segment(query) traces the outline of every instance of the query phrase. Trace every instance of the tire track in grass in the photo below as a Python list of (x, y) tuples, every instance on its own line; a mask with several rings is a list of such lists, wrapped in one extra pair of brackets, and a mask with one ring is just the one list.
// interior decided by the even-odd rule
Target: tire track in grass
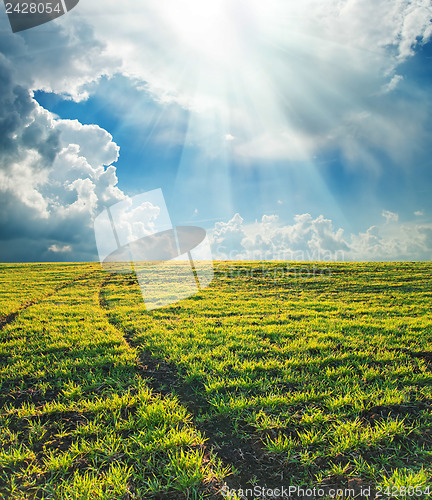
[(58, 292), (64, 289), (85, 278), (87, 278), (94, 274), (99, 272), (98, 270), (94, 270), (80, 275), (75, 278), (74, 279), (56, 287), (50, 292), (44, 294), (36, 298), (26, 302), (20, 305), (19, 308), (12, 312), (2, 316), (0, 316), (0, 332), (8, 325), (14, 322), (18, 315), (29, 308), (37, 304), (54, 295)]
[(167, 362), (163, 359), (153, 356), (150, 352), (142, 350), (142, 346), (134, 341), (131, 334), (111, 318), (109, 304), (104, 295), (105, 288), (115, 275), (111, 275), (101, 284), (100, 295), (100, 306), (106, 313), (108, 321), (122, 334), (129, 346), (136, 351), (140, 362), (140, 366), (150, 388), (165, 397), (175, 394), (183, 405), (187, 408), (194, 420), (194, 427), (204, 434), (210, 449), (215, 453), (225, 467), (229, 467), (233, 472), (226, 480), (226, 486), (231, 490), (251, 488), (256, 484), (269, 489), (279, 489), (285, 480), (289, 478), (300, 469), (305, 469), (298, 464), (288, 464), (276, 456), (269, 454), (264, 448), (260, 439), (256, 439), (239, 435), (238, 428), (250, 435), (254, 433), (254, 429), (244, 421), (233, 422), (229, 416), (219, 415), (210, 420), (201, 418), (212, 409), (208, 401), (199, 393), (204, 390), (203, 385), (197, 382), (193, 384), (187, 383), (182, 379), (177, 367), (172, 363)]
[[(64, 299), (63, 315), (56, 327), (45, 336), (43, 345), (23, 342), (24, 353), (11, 353), (34, 358), (33, 347), (44, 350), (55, 340), (61, 340), (62, 336), (75, 332), (83, 338), (82, 353), (79, 357), (64, 344), (59, 345), (65, 359), (73, 363), (59, 375), (55, 375), (64, 358), (59, 357), (43, 376), (44, 381), (68, 379), (75, 382), (75, 388), (84, 387), (82, 394), (64, 394), (64, 389), (73, 390), (72, 386), (60, 385), (55, 392), (42, 393), (30, 387), (34, 380), (28, 377), (29, 390), (22, 393), (16, 405), (8, 403), (0, 412), (0, 416), (16, 442), (5, 441), (19, 450), (26, 449), (25, 467), (32, 467), (31, 478), (13, 462), (12, 452), (5, 450), (0, 477), (0, 498), (9, 498), (10, 491), (17, 491), (23, 495), (10, 498), (45, 498), (43, 491), (49, 491), (47, 498), (84, 498), (80, 496), (53, 496), (53, 469), (44, 466), (56, 454), (69, 462), (61, 473), (65, 487), (74, 487), (75, 475), (80, 476), (84, 482), (91, 475), (102, 481), (110, 469), (111, 464), (135, 469), (128, 476), (125, 495), (117, 498), (190, 499), (206, 498), (210, 500), (221, 500), (222, 482), (218, 479), (219, 467), (213, 469), (214, 457), (202, 443), (202, 438), (185, 416), (186, 409), (170, 398), (163, 399), (155, 392), (147, 398), (148, 388), (137, 384), (143, 379), (136, 350), (127, 344), (121, 331), (109, 324), (104, 310), (99, 307), (100, 290), (104, 277), (99, 271), (97, 276), (76, 277), (71, 283), (61, 285), (62, 290), (72, 283), (77, 284), (57, 295), (45, 295), (45, 300), (40, 299), (36, 308), (18, 318), (11, 330), (20, 328), (20, 321), (31, 321), (33, 316), (49, 314), (53, 305)], [(86, 390), (86, 370), (80, 367), (82, 357), (91, 368), (107, 368), (113, 384), (111, 390), (93, 384), (104, 381), (105, 371), (95, 374)], [(81, 319), (79, 312), (86, 304), (90, 306), (84, 318), (95, 326), (82, 331), (76, 328)], [(154, 449), (139, 446), (143, 430), (154, 434)], [(138, 490), (148, 486), (141, 474), (144, 469), (150, 482), (154, 476), (154, 492), (142, 497)], [(104, 355), (103, 348), (114, 340), (113, 350), (103, 365), (91, 362)], [(163, 430), (166, 434), (175, 433), (180, 438), (164, 441), (158, 432)], [(79, 434), (78, 429), (94, 423), (93, 431)], [(121, 443), (120, 451), (113, 454), (112, 443), (117, 443), (120, 437)], [(203, 478), (187, 477), (189, 470), (202, 473)], [(112, 407), (103, 402), (102, 394), (114, 403)], [(34, 431), (40, 432), (42, 428), (43, 435), (35, 440)], [(77, 455), (73, 461), (68, 460), (68, 452)], [(114, 498), (108, 495), (103, 497), (89, 496), (85, 498)], [(75, 300), (84, 293), (85, 301)], [(186, 472), (182, 475), (181, 464), (185, 464)], [(69, 332), (65, 326), (76, 325)], [(193, 481), (189, 487), (182, 481)], [(56, 400), (61, 393), (61, 398), (51, 405), (50, 401)], [(177, 482), (170, 486), (170, 477)], [(33, 407), (23, 403), (36, 403)], [(102, 335), (98, 342), (98, 332)]]
[[(336, 425), (359, 419), (359, 424), (366, 433), (370, 427), (370, 435), (377, 435), (378, 439), (372, 444), (347, 446), (340, 452), (334, 451), (329, 447), (339, 443), (331, 436), (323, 446), (319, 456), (314, 465), (315, 469), (326, 473), (330, 465), (334, 469), (339, 466), (343, 468), (353, 463), (352, 458), (361, 457), (365, 464), (382, 468), (378, 472), (374, 472), (372, 479), (364, 467), (353, 470), (361, 477), (352, 477), (346, 474), (329, 474), (325, 478), (320, 473), (321, 479), (316, 479), (322, 486), (341, 487), (364, 487), (371, 486), (371, 492), (375, 491), (374, 486), (370, 481), (377, 483), (384, 477), (390, 477), (394, 469), (396, 476), (398, 468), (405, 467), (411, 470), (429, 463), (429, 458), (426, 453), (422, 451), (430, 441), (430, 433), (426, 421), (417, 422), (423, 411), (431, 409), (428, 403), (432, 401), (423, 397), (430, 391), (420, 391), (420, 387), (427, 382), (412, 378), (409, 371), (411, 366), (416, 375), (416, 363), (404, 362), (400, 372), (387, 367), (388, 364), (397, 366), (399, 360), (385, 354), (381, 356), (375, 356), (373, 347), (377, 341), (376, 336), (379, 335), (379, 346), (383, 343), (382, 338), (384, 334), (388, 334), (390, 345), (405, 345), (413, 349), (404, 352), (407, 356), (401, 356), (401, 361), (405, 361), (409, 356), (420, 360), (425, 369), (422, 375), (418, 369), (419, 376), (426, 378), (431, 366), (422, 362), (430, 363), (431, 353), (428, 345), (425, 341), (417, 342), (416, 332), (419, 327), (423, 330), (424, 324), (413, 322), (413, 332), (400, 340), (399, 335), (400, 328), (398, 319), (401, 315), (398, 310), (388, 327), (388, 332), (382, 328), (381, 318), (384, 314), (388, 316), (387, 307), (381, 306), (375, 310), (376, 301), (363, 305), (364, 299), (363, 295), (359, 311), (350, 305), (344, 317), (339, 311), (341, 300), (347, 296), (344, 294), (335, 298), (327, 308), (331, 310), (336, 309), (338, 318), (342, 315), (346, 321), (351, 323), (353, 318), (371, 315), (373, 318), (364, 321), (366, 333), (362, 332), (363, 322), (358, 321), (352, 331), (348, 331), (347, 339), (345, 342), (345, 328), (332, 338), (329, 348), (336, 340), (341, 340), (334, 358), (334, 367), (342, 366), (344, 357), (350, 356), (353, 351), (361, 350), (356, 343), (352, 344), (352, 340), (360, 336), (360, 343), (372, 340), (371, 346), (363, 350), (368, 354), (367, 367), (358, 374), (373, 373), (373, 381), (378, 380), (377, 386), (377, 392), (365, 389), (361, 394), (365, 396), (362, 404), (351, 405), (352, 409), (357, 411), (345, 410), (338, 413), (331, 408), (326, 412), (332, 418), (330, 430), (337, 429)], [(212, 444), (226, 464), (232, 463), (242, 470), (227, 484), (234, 484), (235, 479), (243, 476), (246, 480), (241, 482), (243, 488), (250, 483), (248, 474), (243, 474), (244, 468), (244, 463), (237, 465), (238, 459), (230, 460), (229, 451), (226, 455), (223, 446), (231, 444), (231, 452), (235, 447), (233, 437), (237, 439), (236, 433), (232, 432), (233, 426), (231, 422), (226, 422), (227, 429), (210, 416), (208, 410), (208, 398), (201, 385), (195, 382), (193, 387), (190, 382), (196, 373), (196, 379), (201, 380), (206, 379), (206, 375), (194, 370), (193, 372), (188, 370), (190, 359), (193, 364), (195, 333), (200, 342), (203, 338), (197, 349), (206, 350), (206, 330), (198, 335), (193, 324), (196, 308), (189, 305), (171, 308), (172, 310), (183, 309), (178, 315), (181, 322), (176, 322), (177, 311), (172, 318), (170, 312), (153, 314), (144, 312), (142, 306), (138, 305), (136, 299), (140, 298), (139, 290), (136, 282), (126, 283), (129, 279), (111, 279), (105, 290), (106, 306), (113, 325), (122, 330), (129, 343), (141, 351), (141, 360), (148, 377), (152, 378), (151, 384), (160, 391), (169, 394), (173, 391), (179, 393), (180, 399), (195, 417), (195, 425), (209, 438), (208, 443)], [(383, 426), (405, 418), (407, 417), (407, 427), (401, 426), (402, 432), (395, 434), (389, 427), (385, 438), (381, 439), (374, 429), (376, 423)], [(225, 314), (225, 304), (218, 303), (218, 296), (211, 296), (204, 306), (197, 309), (207, 315), (207, 310), (212, 308), (212, 298), (219, 315)], [(288, 421), (289, 428), (272, 428), (264, 430), (279, 433), (282, 437), (291, 431), (297, 432), (299, 428), (296, 420)], [(323, 308), (316, 298), (311, 299), (306, 296), (305, 304), (309, 309), (321, 311)], [(405, 385), (409, 384), (409, 392), (406, 397), (399, 397), (402, 375)], [(389, 387), (397, 387), (398, 393), (385, 399), (380, 396)], [(176, 343), (176, 336), (186, 331), (189, 336), (189, 341)], [(258, 454), (263, 447), (259, 439), (254, 443), (256, 435), (252, 435), (252, 439), (249, 444), (257, 444)], [(299, 450), (315, 451), (312, 446), (296, 446), (295, 451)], [(300, 457), (298, 453), (292, 453), (290, 459), (300, 462)], [(260, 477), (265, 477), (265, 471), (259, 471), (259, 481), (270, 486), (270, 482), (261, 481)], [(210, 362), (203, 365), (203, 370), (212, 369), (214, 364)], [(128, 284), (134, 284), (132, 295), (128, 297)], [(366, 388), (370, 385), (370, 381), (366, 376), (362, 382)], [(316, 349), (307, 349), (312, 356), (319, 354)], [(302, 469), (306, 473), (315, 471), (306, 465)], [(270, 480), (274, 480), (274, 471), (269, 468)], [(186, 371), (193, 374), (187, 381), (184, 375)], [(411, 463), (410, 455), (416, 454), (415, 464)], [(154, 358), (149, 351), (154, 347), (157, 353)], [(411, 425), (416, 428), (414, 434), (408, 430)], [(212, 430), (220, 431), (220, 435), (213, 436)], [(280, 465), (275, 461), (272, 469), (277, 469)], [(241, 349), (243, 340), (235, 345)], [(350, 390), (350, 386), (340, 388), (345, 391)], [(423, 435), (417, 435), (416, 431), (421, 429)], [(402, 294), (399, 301), (404, 301), (406, 297)], [(192, 352), (189, 357), (186, 350), (190, 348)], [(390, 328), (396, 321), (397, 329)], [(383, 282), (382, 289), (386, 290), (387, 285)], [(419, 315), (414, 309), (412, 317)], [(213, 332), (209, 336), (209, 341), (213, 340)], [(321, 377), (317, 377), (311, 380), (321, 381)], [(396, 311), (396, 306), (392, 305), (391, 311)], [(341, 435), (344, 427), (340, 430), (335, 431)], [(305, 314), (306, 322), (311, 314)], [(255, 476), (259, 465), (259, 461), (255, 461), (258, 465), (255, 471)], [(278, 434), (268, 436), (274, 439)], [(287, 316), (288, 320), (292, 321), (291, 315)], [(207, 418), (207, 423), (199, 424)], [(178, 364), (171, 360), (178, 359)], [(284, 482), (279, 478), (279, 485)], [(408, 321), (401, 326), (409, 325)], [(419, 402), (420, 393), (423, 399)], [(316, 316), (316, 324), (320, 320)], [(333, 317), (329, 314), (332, 319), (331, 325), (333, 325)], [(346, 433), (351, 432), (348, 427)], [(383, 452), (387, 452), (384, 459)], [(392, 383), (393, 376), (396, 382)], [(218, 326), (225, 325), (221, 322)], [(336, 387), (334, 382), (331, 387)], [(169, 364), (164, 360), (165, 356)], [(387, 377), (390, 381), (387, 385)], [(285, 475), (286, 480), (290, 478)], [(410, 299), (406, 299), (408, 304)], [(146, 333), (147, 328), (150, 332)], [(337, 309), (334, 304), (338, 305)], [(373, 402), (374, 406), (370, 407)]]
[[(19, 382), (23, 382), (25, 379), (21, 378), (11, 383), (1, 385), (2, 389), (0, 396), (0, 409), (8, 404), (16, 408), (21, 407), (23, 403), (32, 404), (47, 403), (56, 400), (59, 395), (59, 391), (55, 389), (50, 389), (43, 392), (38, 389), (30, 388), (23, 390), (12, 390)], [(0, 316), (0, 334), (5, 327), (13, 323), (21, 313), (27, 310), (31, 307), (40, 304), (57, 293), (99, 272), (99, 270), (95, 270), (84, 273), (77, 276), (73, 279), (56, 287), (50, 292), (44, 294), (34, 299), (21, 304), (18, 309), (6, 315)], [(8, 363), (11, 354), (3, 355), (0, 355), (0, 366)], [(4, 342), (8, 338), (2, 337), (0, 342)]]
[[(104, 296), (104, 289), (116, 274), (110, 274), (101, 284), (99, 296), (99, 303), (102, 311), (106, 314), (107, 320), (119, 333), (123, 337), (129, 348), (135, 352), (139, 361), (137, 367), (146, 380), (146, 385), (151, 389), (152, 393), (157, 393), (163, 398), (173, 396), (173, 388), (179, 389), (174, 393), (178, 398), (179, 402), (190, 412), (195, 419), (196, 415), (194, 409), (199, 407), (198, 400), (194, 401), (192, 392), (188, 392), (187, 398), (180, 379), (175, 368), (164, 361), (153, 357), (148, 353), (144, 353), (139, 349), (139, 345), (132, 340), (131, 335), (114, 322), (110, 316), (109, 311), (109, 305)], [(222, 493), (223, 484), (218, 484), (214, 486), (216, 490), (211, 496), (205, 496), (209, 500), (218, 500), (226, 498)], [(213, 446), (209, 447), (204, 445), (204, 454), (207, 460), (211, 455)], [(203, 427), (199, 425), (194, 421), (193, 424), (198, 431), (203, 432)], [(222, 460), (224, 468), (228, 465)], [(206, 433), (206, 441), (210, 442)], [(208, 407), (206, 403), (203, 405), (201, 401), (202, 406)]]

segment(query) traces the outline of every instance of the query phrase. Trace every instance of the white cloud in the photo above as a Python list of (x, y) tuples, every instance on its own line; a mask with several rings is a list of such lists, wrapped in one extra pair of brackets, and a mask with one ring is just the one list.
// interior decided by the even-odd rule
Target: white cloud
[(115, 167), (111, 164), (118, 159), (118, 147), (106, 131), (95, 125), (82, 125), (77, 121), (61, 120), (33, 101), (31, 91), (22, 85), (22, 79), (12, 62), (0, 54), (0, 205), (1, 245), (0, 260), (42, 260), (52, 253), (66, 255), (73, 247), (75, 259), (89, 259), (94, 257), (95, 250), (92, 220), (104, 206), (124, 198), (124, 194), (116, 187), (117, 180)]
[(116, 216), (116, 230), (122, 234), (126, 234), (125, 240), (132, 242), (144, 237), (155, 233), (157, 229), (161, 224), (158, 220), (161, 213), (160, 207), (154, 205), (150, 202), (146, 201), (135, 207), (125, 204), (125, 207)]
[(77, 120), (58, 120), (55, 125), (61, 136), (64, 143), (69, 145), (76, 144), (79, 148), (78, 154), (85, 159), (91, 166), (96, 167), (102, 165), (107, 166), (117, 161), (119, 154), (119, 147), (113, 142), (113, 138), (108, 132), (96, 125), (83, 125)]
[[(225, 136), (225, 145), (241, 158), (306, 160), (326, 148), (340, 147), (348, 162), (380, 166), (373, 153), (377, 148), (402, 160), (418, 138), (428, 116), (423, 101), (406, 102), (402, 96), (400, 106), (389, 106), (383, 91), (388, 93), (400, 83), (402, 76), (397, 73), (399, 65), (414, 53), (415, 48), (430, 39), (432, 10), (429, 0), (305, 0), (301, 2), (246, 0), (219, 0), (203, 4), (201, 0), (185, 0), (180, 4), (176, 0), (136, 2), (125, 0), (119, 10), (116, 0), (105, 0), (102, 15), (99, 4), (90, 1), (80, 6), (79, 12), (91, 22), (95, 35), (113, 59), (122, 61), (121, 71), (136, 81), (137, 86), (152, 94), (158, 102), (175, 102), (198, 113), (196, 130), (191, 131), (191, 139), (210, 149), (208, 137), (212, 136), (215, 143)], [(106, 71), (111, 74), (120, 68), (116, 61)], [(79, 18), (71, 15), (68, 19), (72, 22)], [(201, 134), (208, 139), (201, 141)]]
[(69, 245), (65, 245), (61, 246), (54, 244), (48, 248), (48, 251), (55, 253), (68, 253), (72, 251), (72, 247)]
[[(295, 161), (311, 159), (320, 151), (336, 147), (341, 149), (347, 162), (380, 168), (374, 155), (377, 150), (387, 152), (395, 162), (403, 162), (417, 143), (423, 144), (422, 132), (429, 115), (423, 99), (390, 105), (382, 91), (389, 93), (403, 78), (397, 72), (399, 65), (414, 53), (414, 48), (430, 39), (432, 8), (428, 0), (305, 0), (301, 2), (246, 0), (218, 0), (203, 4), (201, 0), (185, 0), (180, 4), (176, 0), (136, 2), (125, 0), (120, 8), (116, 0), (105, 0), (103, 6), (94, 0), (89, 0), (57, 22), (50, 23), (50, 31), (29, 30), (8, 39), (7, 56), (16, 59), (20, 79), (29, 88), (56, 92), (77, 100), (84, 99), (101, 76), (122, 73), (160, 103), (175, 102), (196, 112), (196, 128), (190, 131), (189, 140), (213, 154), (224, 136), (223, 146), (242, 159), (289, 159)], [(167, 130), (158, 140), (173, 141), (173, 134)]]
[(432, 260), (432, 225), (402, 224), (372, 226), (365, 232), (346, 236), (342, 228), (334, 228), (333, 222), (321, 215), (315, 218), (308, 214), (295, 215), (293, 224), (283, 225), (277, 216), (263, 216), (262, 221), (246, 225), (240, 215), (236, 214), (228, 223), (217, 223), (212, 233), (212, 245), (215, 258), (227, 260), (272, 260), (321, 261), (340, 260), (344, 261), (369, 260)]
[[(110, 76), (120, 71), (122, 62), (107, 51), (104, 41), (97, 40), (89, 23), (76, 12), (55, 21), (51, 22), (48, 29), (30, 29), (17, 34), (11, 34), (7, 38), (7, 47), (1, 51), (9, 58), (15, 62), (16, 79), (27, 88), (60, 94), (69, 99), (80, 101), (88, 98), (91, 84), (96, 82), (104, 75)], [(0, 24), (0, 30), (8, 21), (2, 17)], [(2, 33), (7, 33), (11, 29), (5, 26)]]
[(264, 215), (261, 221), (253, 224), (243, 225), (244, 219), (237, 213), (228, 223), (217, 223), (212, 233), (213, 250), (216, 258), (228, 259), (273, 260), (328, 260), (350, 249), (344, 239), (342, 229), (334, 230), (331, 221), (321, 216), (314, 219), (310, 214), (297, 215), (294, 219), (294, 225), (282, 225), (277, 215)]
[(361, 233), (357, 235), (352, 235), (351, 242), (352, 251), (349, 260), (432, 260), (432, 225), (402, 224), (395, 224), (390, 231), (385, 227), (372, 227), (365, 233)]
[(388, 83), (384, 86), (383, 91), (386, 93), (391, 92), (396, 89), (400, 82), (404, 80), (403, 76), (399, 75), (394, 75)]
[(234, 260), (240, 258), (243, 254), (242, 242), (246, 236), (242, 226), (243, 222), (243, 219), (237, 212), (231, 220), (226, 223), (222, 222), (217, 222), (212, 232), (212, 242), (214, 247), (219, 255), (224, 255), (226, 259), (232, 259)]
[(424, 216), (424, 212), (420, 210), (417, 211), (415, 211), (414, 214), (417, 218), (418, 217)]
[(393, 222), (397, 222), (399, 219), (399, 215), (390, 211), (386, 210), (383, 210), (382, 215), (386, 220), (387, 223)]
[(263, 215), (262, 219), (262, 223), (265, 224), (271, 224), (269, 225), (276, 224), (279, 220), (279, 216), (277, 215)]

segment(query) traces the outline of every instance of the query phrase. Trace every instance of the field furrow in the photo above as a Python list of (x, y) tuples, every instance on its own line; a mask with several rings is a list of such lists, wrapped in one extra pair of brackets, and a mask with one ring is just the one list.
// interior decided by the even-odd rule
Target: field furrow
[(99, 266), (92, 264), (76, 266), (72, 265), (20, 264), (22, 265), (0, 264), (0, 287), (1, 291), (0, 316), (0, 328), (14, 320), (21, 311), (31, 306), (62, 289), (63, 287), (72, 285), (76, 281), (90, 274), (99, 270)]
[[(239, 488), (252, 476), (263, 483), (269, 481), (269, 476), (266, 470), (272, 472), (275, 468), (275, 460), (264, 453), (256, 439), (250, 437), (246, 434), (240, 436), (238, 432), (239, 423), (224, 416), (213, 421), (203, 418), (211, 409), (211, 405), (203, 395), (204, 387), (196, 383), (189, 384), (181, 376), (177, 367), (161, 358), (155, 356), (134, 341), (130, 331), (123, 329), (121, 323), (114, 321), (112, 316), (107, 314), (111, 324), (121, 332), (130, 346), (137, 349), (143, 375), (146, 379), (146, 383), (152, 390), (165, 396), (175, 396), (186, 408), (193, 417), (194, 426), (203, 433), (206, 440), (206, 445), (212, 449), (222, 461), (225, 468), (231, 472), (224, 480), (230, 489)], [(101, 290), (100, 304), (109, 312), (109, 304), (106, 298), (109, 294), (104, 290), (118, 280), (114, 275), (110, 277), (105, 282)], [(279, 472), (290, 472), (282, 460), (278, 465)], [(243, 422), (243, 426), (247, 427), (247, 423)]]
[(370, 488), (372, 497), (381, 491), (414, 491), (416, 498), (430, 498), (427, 488), (432, 483), (432, 320), (430, 316), (432, 297), (432, 266), (420, 263), (322, 264), (301, 265), (276, 263), (216, 263), (216, 278), (207, 290), (169, 307), (147, 312), (135, 275), (109, 275), (93, 265), (62, 266), (25, 268), (36, 289), (22, 278), (23, 290), (13, 299), (17, 286), (12, 268), (2, 275), (6, 314), (20, 313), (0, 330), (0, 495), (6, 498), (87, 499), (164, 498), (168, 499), (221, 498), (223, 485), (226, 499), (241, 499), (240, 489), (296, 487), (302, 485), (322, 488), (329, 499), (331, 488), (351, 488), (358, 499)]
[(0, 497), (8, 498), (115, 499), (126, 498), (209, 498), (215, 498), (224, 473), (218, 461), (208, 452), (202, 435), (193, 425), (186, 410), (175, 397), (164, 397), (150, 390), (144, 378), (137, 353), (108, 321), (99, 304), (100, 289), (107, 275), (100, 271), (74, 280), (73, 286), (60, 286), (31, 307), (22, 311), (13, 323), (5, 325), (1, 333), (0, 354)]
[(129, 276), (114, 276), (105, 285), (104, 306), (108, 307), (110, 322), (121, 329), (138, 351), (156, 387), (177, 393), (194, 415), (195, 420), (220, 456), (237, 470), (234, 478), (244, 488), (259, 484), (272, 488), (304, 484), (326, 488), (355, 486), (357, 492), (370, 488), (415, 487), (422, 493), (432, 478), (432, 367), (430, 363), (430, 347), (432, 343), (432, 321), (430, 317), (432, 270), (429, 264), (316, 264), (315, 272), (279, 263), (218, 264), (216, 281), (200, 294), (168, 308), (146, 312), (137, 282)]

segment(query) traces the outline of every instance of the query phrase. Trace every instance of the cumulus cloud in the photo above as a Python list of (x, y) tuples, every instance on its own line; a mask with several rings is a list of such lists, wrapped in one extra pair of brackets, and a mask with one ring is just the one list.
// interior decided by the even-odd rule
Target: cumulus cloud
[(333, 222), (321, 215), (315, 218), (308, 214), (295, 215), (293, 224), (283, 225), (276, 215), (264, 215), (261, 221), (250, 224), (244, 224), (244, 219), (238, 213), (227, 223), (217, 223), (212, 232), (212, 246), (215, 258), (226, 260), (270, 260), (321, 261), (344, 261), (411, 260), (432, 260), (432, 225), (404, 224), (396, 224), (390, 227), (386, 224), (373, 226), (361, 233), (346, 235), (342, 228), (335, 228)]
[(97, 81), (102, 75), (112, 75), (121, 69), (121, 60), (108, 53), (104, 41), (96, 39), (93, 29), (88, 22), (77, 13), (70, 13), (68, 16), (52, 22), (42, 28), (26, 30), (18, 34), (12, 34), (6, 16), (0, 16), (0, 51), (14, 66), (15, 79), (28, 89), (41, 90), (48, 92), (52, 92), (77, 101), (85, 99), (89, 96), (89, 86)]
[(404, 224), (396, 224), (390, 231), (384, 227), (371, 227), (364, 233), (360, 233), (351, 237), (351, 251), (349, 255), (349, 260), (421, 260), (428, 261), (432, 259), (432, 241), (431, 237), (432, 225)]
[(243, 252), (242, 243), (246, 236), (242, 225), (244, 221), (242, 217), (238, 214), (235, 214), (232, 219), (225, 223), (221, 222), (216, 223), (212, 233), (212, 239), (213, 245), (217, 250), (218, 254), (225, 255), (225, 258), (234, 260), (243, 257)]
[(294, 224), (284, 226), (277, 215), (264, 215), (261, 220), (252, 224), (244, 225), (244, 219), (237, 213), (230, 221), (217, 223), (212, 233), (212, 245), (217, 258), (232, 260), (238, 259), (249, 260), (330, 260), (350, 249), (345, 240), (342, 229), (334, 230), (332, 221), (321, 216), (314, 218), (309, 214), (297, 215), (294, 219)]
[[(110, 134), (96, 125), (84, 125), (76, 121), (60, 119), (40, 106), (32, 97), (32, 89), (40, 75), (44, 77), (53, 76), (51, 68), (46, 73), (30, 61), (24, 61), (25, 72), (22, 65), (17, 65), (15, 57), (26, 41), (20, 36), (10, 35), (11, 44), (7, 46), (1, 45), (0, 64), (0, 227), (1, 241), (0, 260), (42, 260), (52, 258), (52, 254), (67, 259), (73, 248), (76, 260), (93, 259), (95, 254), (92, 220), (103, 207), (123, 198), (124, 194), (116, 187), (117, 182), (116, 171), (112, 164), (118, 159), (119, 149)], [(79, 77), (69, 89), (72, 93), (80, 87)], [(76, 60), (79, 66), (80, 55), (76, 54)], [(63, 56), (72, 58), (73, 52)], [(82, 78), (87, 81), (89, 76), (85, 74)]]

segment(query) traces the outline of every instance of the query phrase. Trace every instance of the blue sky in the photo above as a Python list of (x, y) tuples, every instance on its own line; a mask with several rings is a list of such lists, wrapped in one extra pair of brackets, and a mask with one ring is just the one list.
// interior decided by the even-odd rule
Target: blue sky
[(282, 1), (217, 0), (209, 5), (195, 0), (146, 0), (139, 6), (127, 0), (119, 13), (116, 1), (106, 0), (102, 13), (97, 2), (89, 0), (58, 20), (19, 34), (12, 34), (4, 13), (0, 22), (1, 77), (0, 122), (6, 139), (0, 143), (1, 260), (95, 260), (97, 255), (91, 223), (104, 207), (129, 196), (162, 187), (173, 223), (204, 226), (212, 240), (214, 258), (389, 260), (430, 260), (432, 256), (432, 186), (431, 141), (432, 79), (431, 7), (429, 1), (307, 0), (299, 5)]

